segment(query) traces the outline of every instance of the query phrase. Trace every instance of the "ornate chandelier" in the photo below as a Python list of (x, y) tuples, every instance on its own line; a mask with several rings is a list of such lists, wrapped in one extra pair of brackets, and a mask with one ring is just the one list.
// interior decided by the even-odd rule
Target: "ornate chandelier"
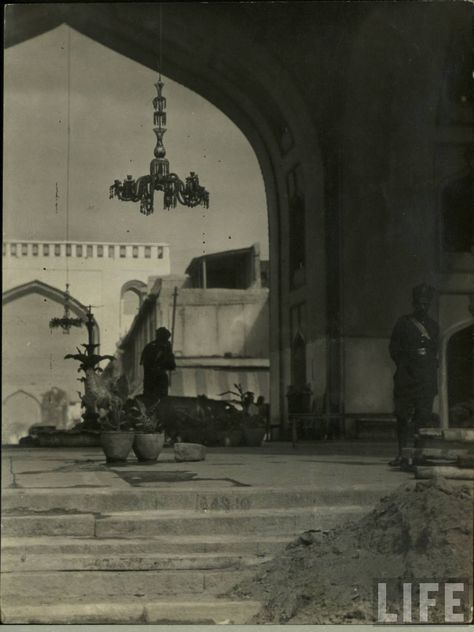
[(50, 329), (57, 328), (61, 328), (64, 334), (69, 334), (72, 327), (81, 327), (84, 321), (80, 318), (74, 318), (70, 316), (70, 300), (69, 285), (70, 284), (66, 283), (66, 289), (64, 293), (64, 315), (61, 317), (55, 317), (51, 319), (49, 325)]
[(156, 136), (156, 145), (154, 151), (155, 158), (150, 162), (150, 174), (140, 177), (136, 180), (129, 174), (122, 183), (116, 179), (110, 189), (110, 198), (117, 197), (122, 201), (140, 202), (140, 212), (146, 215), (153, 213), (154, 207), (154, 191), (163, 191), (164, 195), (163, 201), (164, 209), (175, 208), (178, 202), (185, 206), (194, 207), (202, 205), (208, 209), (209, 203), (209, 194), (205, 188), (200, 185), (198, 175), (193, 172), (183, 181), (175, 174), (170, 172), (169, 162), (166, 158), (166, 152), (163, 142), (163, 137), (166, 131), (166, 98), (162, 96), (162, 92), (164, 84), (159, 73), (158, 81), (155, 85), (158, 95), (153, 99), (154, 113), (154, 132)]

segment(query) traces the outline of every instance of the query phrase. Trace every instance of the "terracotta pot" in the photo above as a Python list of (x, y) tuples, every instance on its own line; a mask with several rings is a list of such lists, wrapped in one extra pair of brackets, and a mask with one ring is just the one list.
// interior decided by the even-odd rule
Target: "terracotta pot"
[(136, 433), (133, 443), (133, 450), (138, 460), (145, 462), (152, 462), (156, 461), (163, 448), (165, 437), (164, 433)]
[(262, 444), (263, 439), (265, 435), (265, 428), (259, 427), (253, 428), (243, 428), (244, 437), (246, 445), (254, 447), (259, 446)]
[(100, 438), (101, 446), (106, 457), (107, 462), (125, 462), (132, 448), (134, 437), (134, 432), (110, 431), (107, 432), (102, 432)]

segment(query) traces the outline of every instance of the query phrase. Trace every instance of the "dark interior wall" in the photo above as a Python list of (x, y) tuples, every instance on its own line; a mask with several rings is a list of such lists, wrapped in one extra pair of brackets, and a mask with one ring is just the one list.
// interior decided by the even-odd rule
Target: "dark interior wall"
[[(468, 3), (357, 3), (322, 2), (249, 5), (236, 11), (233, 4), (220, 10), (244, 25), (249, 37), (264, 45), (291, 76), (293, 86), (282, 86), (282, 100), (286, 90), (297, 90), (304, 100), (317, 131), (324, 172), (324, 188), (327, 300), (327, 335), (336, 339), (341, 335), (387, 337), (397, 315), (410, 309), (410, 288), (423, 280), (436, 284), (437, 219), (434, 204), (434, 155), (439, 136), (437, 113), (447, 71), (447, 52), (453, 32), (472, 18)], [(251, 70), (254, 77), (266, 70), (259, 65)], [(317, 279), (309, 274), (309, 283), (317, 284)]]
[(352, 49), (346, 99), (344, 123), (344, 254), (343, 258), (344, 278), (345, 332), (349, 336), (388, 336), (395, 317), (410, 308), (410, 288), (423, 280), (436, 285), (436, 217), (434, 169), (435, 146), (439, 139), (436, 118), (445, 72), (446, 50), (453, 26), (463, 13), (468, 25), (471, 9), (460, 3), (414, 3), (405, 5), (397, 3), (374, 12), (361, 26)]

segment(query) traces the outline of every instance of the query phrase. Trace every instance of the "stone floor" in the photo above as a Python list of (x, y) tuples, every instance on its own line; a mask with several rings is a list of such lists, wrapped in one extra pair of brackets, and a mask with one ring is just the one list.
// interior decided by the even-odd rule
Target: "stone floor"
[(29, 448), (5, 447), (2, 452), (2, 487), (11, 489), (94, 488), (128, 489), (134, 487), (194, 488), (199, 489), (214, 487), (225, 488), (248, 487), (292, 487), (302, 485), (315, 485), (320, 488), (378, 482), (388, 490), (403, 482), (407, 475), (391, 469), (387, 464), (396, 448), (392, 443), (330, 442), (300, 442), (295, 449), (290, 444), (277, 442), (267, 443), (259, 448), (208, 448), (206, 460), (201, 462), (175, 463), (171, 448), (164, 450), (155, 464), (142, 464), (131, 455), (126, 464), (108, 466), (100, 448)]

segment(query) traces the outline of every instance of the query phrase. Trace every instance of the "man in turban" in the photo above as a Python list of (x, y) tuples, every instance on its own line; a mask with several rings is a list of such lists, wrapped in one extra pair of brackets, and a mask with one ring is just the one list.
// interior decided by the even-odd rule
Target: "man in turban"
[(392, 358), (396, 365), (396, 371), (394, 377), (394, 405), (397, 424), (398, 456), (389, 464), (395, 466), (403, 464), (402, 449), (407, 446), (409, 435), (409, 423), (411, 419), (415, 431), (421, 427), (430, 427), (434, 397), (437, 393), (437, 375), (438, 363), (437, 358), (439, 331), (437, 323), (427, 314), (434, 295), (434, 289), (425, 284), (413, 288), (413, 312), (398, 319), (392, 332), (389, 349)]
[(167, 396), (169, 382), (167, 372), (176, 369), (175, 360), (170, 341), (171, 333), (164, 327), (159, 327), (156, 331), (156, 336), (154, 340), (146, 345), (143, 350), (140, 363), (144, 368), (144, 374), (143, 393), (145, 401), (152, 402)]

